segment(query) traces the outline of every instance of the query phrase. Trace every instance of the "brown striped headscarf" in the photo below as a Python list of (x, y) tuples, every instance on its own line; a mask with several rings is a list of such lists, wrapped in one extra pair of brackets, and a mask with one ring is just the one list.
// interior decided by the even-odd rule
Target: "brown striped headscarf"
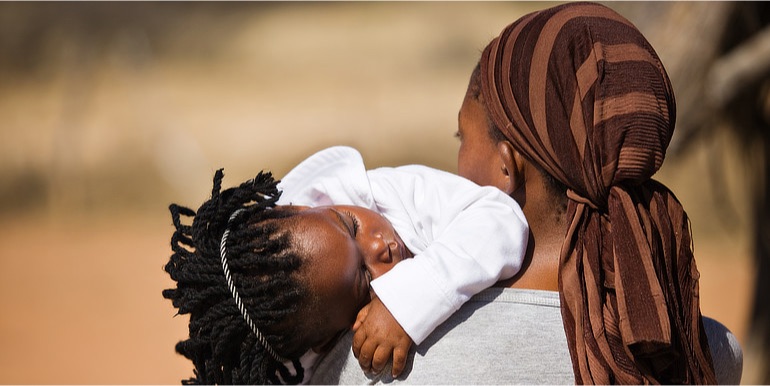
[(701, 320), (698, 290), (699, 275), (693, 257), (689, 221), (680, 203), (665, 186), (649, 178), (660, 168), (675, 124), (675, 103), (672, 88), (663, 65), (647, 40), (629, 21), (607, 7), (592, 3), (569, 3), (524, 16), (508, 27), (484, 49), (480, 63), (482, 100), (493, 122), (518, 151), (568, 187), (568, 228), (560, 256), (559, 283), (563, 319), (577, 383), (595, 384), (688, 383), (716, 383), (712, 362)]

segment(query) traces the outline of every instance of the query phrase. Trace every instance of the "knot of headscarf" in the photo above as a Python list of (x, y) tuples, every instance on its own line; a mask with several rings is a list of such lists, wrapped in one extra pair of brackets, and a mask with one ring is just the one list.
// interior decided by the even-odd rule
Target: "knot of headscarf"
[(560, 257), (559, 280), (563, 318), (577, 383), (715, 383), (713, 367), (701, 321), (698, 296), (698, 272), (693, 260), (688, 219), (681, 205), (666, 187), (650, 179), (661, 165), (675, 125), (675, 102), (669, 79), (654, 49), (631, 23), (607, 7), (592, 3), (569, 3), (524, 16), (509, 26), (485, 48), (480, 62), (482, 97), (491, 119), (516, 149), (568, 187), (568, 218), (570, 223)]

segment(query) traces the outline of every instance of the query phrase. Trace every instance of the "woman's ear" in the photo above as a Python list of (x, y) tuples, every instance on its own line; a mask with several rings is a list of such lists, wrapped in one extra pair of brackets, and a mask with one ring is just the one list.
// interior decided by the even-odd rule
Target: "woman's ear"
[(501, 173), (502, 183), (497, 185), (503, 188), (503, 191), (510, 195), (520, 187), (524, 181), (524, 159), (519, 152), (515, 150), (509, 141), (504, 140), (497, 143), (498, 151), (502, 165), (501, 166)]

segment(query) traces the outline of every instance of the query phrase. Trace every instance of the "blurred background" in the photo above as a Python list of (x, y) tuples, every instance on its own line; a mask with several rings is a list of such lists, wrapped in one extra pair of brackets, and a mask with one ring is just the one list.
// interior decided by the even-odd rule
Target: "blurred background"
[[(170, 254), (169, 240), (173, 229), (166, 207), (173, 202), (195, 208), (209, 196), (214, 170), (225, 167), (225, 186), (235, 185), (266, 168), (281, 177), (296, 163), (316, 150), (338, 143), (358, 147), (370, 167), (418, 163), (456, 172), (456, 120), (468, 79), (485, 45), (505, 26), (526, 13), (556, 4), (544, 2), (398, 2), (290, 3), (71, 2), (1, 2), (0, 7), (0, 383), (173, 384), (192, 375), (192, 365), (174, 352), (174, 344), (186, 336), (187, 317), (177, 316), (160, 292), (173, 284), (162, 269)], [(658, 51), (675, 86), (678, 104), (677, 131), (663, 168), (656, 176), (677, 194), (691, 217), (701, 282), (701, 310), (733, 330), (745, 348), (744, 383), (770, 383), (767, 373), (768, 323), (767, 290), (770, 212), (767, 196), (770, 103), (767, 96), (770, 38), (764, 30), (769, 15), (763, 3), (681, 2), (647, 3), (608, 3), (640, 27)]]

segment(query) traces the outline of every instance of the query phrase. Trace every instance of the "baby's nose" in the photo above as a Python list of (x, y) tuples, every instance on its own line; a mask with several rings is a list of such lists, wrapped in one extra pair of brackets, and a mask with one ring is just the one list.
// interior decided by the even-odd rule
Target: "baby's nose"
[(381, 233), (375, 234), (371, 244), (372, 252), (377, 261), (383, 263), (392, 263), (392, 249), (395, 245), (395, 242), (387, 240)]

